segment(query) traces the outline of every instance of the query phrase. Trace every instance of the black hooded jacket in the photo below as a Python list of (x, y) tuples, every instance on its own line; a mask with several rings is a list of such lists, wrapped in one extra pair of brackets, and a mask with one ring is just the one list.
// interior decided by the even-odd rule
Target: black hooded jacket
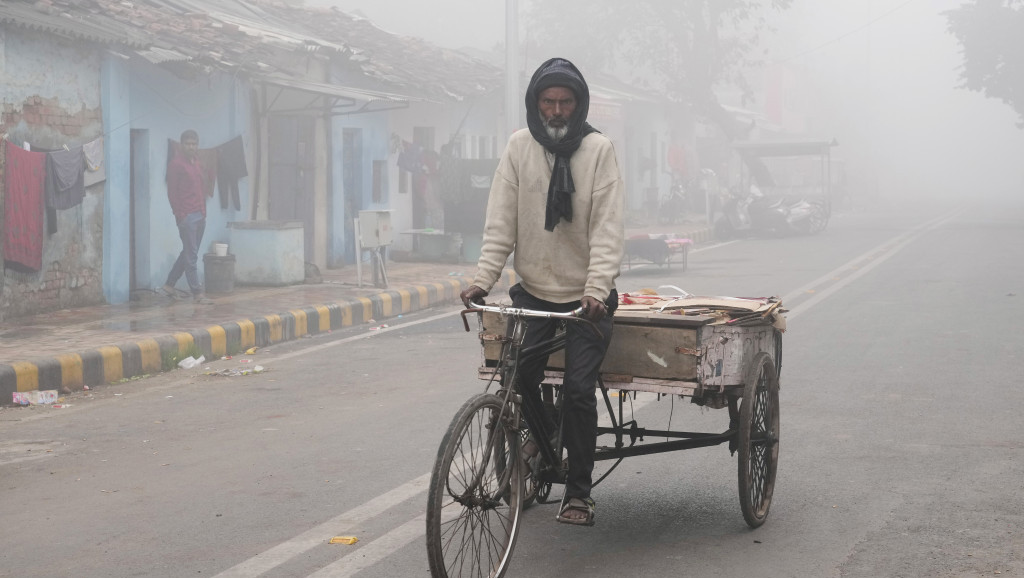
[[(581, 73), (570, 61), (560, 58), (552, 58), (541, 65), (535, 72), (526, 91), (525, 100), (528, 127), (534, 139), (556, 157), (549, 186), (545, 224), (545, 230), (552, 231), (561, 218), (571, 222), (573, 218), (571, 196), (575, 191), (569, 161), (586, 135), (597, 131), (586, 122), (590, 99), (589, 88)], [(576, 107), (568, 123), (567, 135), (557, 142), (551, 139), (544, 127), (539, 108), (539, 96), (545, 89), (556, 86), (568, 88), (575, 94)]]

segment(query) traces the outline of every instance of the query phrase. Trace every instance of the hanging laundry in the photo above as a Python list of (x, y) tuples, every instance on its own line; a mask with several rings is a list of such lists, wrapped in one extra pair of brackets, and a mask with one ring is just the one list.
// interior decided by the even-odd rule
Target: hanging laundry
[(217, 147), (218, 155), (218, 162), (217, 185), (222, 209), (227, 209), (229, 205), (229, 196), (235, 210), (240, 210), (239, 180), (247, 175), (243, 138), (239, 136)]
[(85, 196), (84, 176), (85, 168), (85, 161), (82, 147), (75, 147), (70, 149), (58, 150), (46, 153), (45, 199), (47, 211), (47, 233), (51, 235), (57, 232), (57, 219), (56, 210), (64, 210), (69, 209), (81, 203)]
[(423, 162), (423, 147), (412, 142), (402, 141), (402, 151), (399, 155), (397, 162), (399, 168), (417, 174), (422, 173), (424, 169)]
[(85, 159), (82, 147), (75, 147), (65, 150), (60, 150), (47, 153), (47, 172), (45, 184), (46, 202), (48, 207), (62, 210), (71, 208), (81, 203), (85, 195), (84, 183)]
[(46, 153), (26, 151), (11, 143), (5, 142), (5, 176), (3, 254), (8, 266), (15, 269), (25, 271), (39, 271), (42, 265), (44, 189), (46, 173)]
[(215, 187), (217, 183), (218, 165), (218, 153), (214, 147), (209, 149), (199, 149), (197, 152), (197, 161), (202, 169), (203, 175), (204, 190), (206, 197), (210, 198), (214, 197)]
[(88, 187), (105, 180), (105, 164), (104, 141), (103, 136), (83, 145), (83, 151), (85, 158), (86, 170), (84, 178), (84, 186)]

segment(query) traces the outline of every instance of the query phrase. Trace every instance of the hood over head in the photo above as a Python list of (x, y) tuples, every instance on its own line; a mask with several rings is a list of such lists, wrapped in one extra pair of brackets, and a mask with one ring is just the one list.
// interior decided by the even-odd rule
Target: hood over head
[[(535, 72), (526, 91), (525, 101), (527, 113), (527, 123), (533, 137), (548, 150), (556, 154), (573, 154), (586, 134), (596, 131), (586, 121), (588, 115), (590, 98), (588, 85), (580, 72), (573, 63), (565, 59), (555, 57), (541, 64)], [(573, 91), (576, 98), (576, 107), (568, 123), (568, 132), (562, 140), (556, 142), (549, 137), (543, 125), (539, 108), (539, 96), (544, 90), (554, 86), (565, 87)]]
[[(555, 157), (548, 189), (545, 223), (545, 230), (552, 231), (561, 219), (571, 222), (573, 218), (572, 197), (575, 191), (570, 165), (570, 159), (580, 146), (585, 136), (596, 130), (586, 122), (590, 98), (588, 85), (579, 71), (570, 61), (562, 58), (553, 58), (540, 65), (534, 74), (526, 91), (527, 124), (533, 138)], [(573, 91), (576, 99), (576, 107), (568, 122), (566, 136), (556, 142), (547, 134), (539, 111), (539, 95), (544, 90), (554, 86), (565, 87)]]

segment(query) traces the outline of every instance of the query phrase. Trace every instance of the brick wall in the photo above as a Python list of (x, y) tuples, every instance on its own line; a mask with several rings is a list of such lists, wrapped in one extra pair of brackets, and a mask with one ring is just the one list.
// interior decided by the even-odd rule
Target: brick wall
[[(103, 183), (88, 188), (84, 203), (73, 208), (57, 212), (57, 232), (44, 238), (42, 271), (26, 273), (2, 267), (0, 278), (0, 321), (66, 308), (103, 303), (102, 278), (102, 214)], [(0, 133), (8, 134), (8, 141), (20, 145), (27, 141), (35, 149), (58, 149), (65, 145), (74, 146), (93, 140), (102, 134), (102, 114), (99, 107), (74, 109), (56, 100), (33, 95), (19, 102), (0, 102)], [(3, 195), (4, 173), (0, 162), (0, 199)], [(3, 226), (5, 216), (0, 202), (0, 231)]]
[(101, 121), (99, 110), (81, 110), (73, 114), (62, 109), (56, 99), (48, 100), (37, 96), (24, 103), (19, 110), (15, 104), (5, 104), (3, 114), (2, 122), (5, 127), (18, 125), (22, 120), (30, 127), (49, 127), (63, 135), (71, 137), (78, 137), (81, 133), (84, 125)]

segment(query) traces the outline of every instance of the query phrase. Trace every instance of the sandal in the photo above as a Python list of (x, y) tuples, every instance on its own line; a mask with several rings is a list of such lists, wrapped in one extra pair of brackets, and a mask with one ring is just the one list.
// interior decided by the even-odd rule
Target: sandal
[[(556, 520), (561, 523), (586, 526), (593, 526), (595, 519), (595, 504), (593, 500), (589, 498), (569, 498), (563, 500), (559, 514), (556, 516)], [(565, 517), (565, 514), (571, 511), (586, 513), (586, 517), (576, 518)]]
[(173, 300), (177, 300), (181, 298), (177, 291), (177, 289), (169, 285), (164, 284), (158, 292), (169, 298)]

